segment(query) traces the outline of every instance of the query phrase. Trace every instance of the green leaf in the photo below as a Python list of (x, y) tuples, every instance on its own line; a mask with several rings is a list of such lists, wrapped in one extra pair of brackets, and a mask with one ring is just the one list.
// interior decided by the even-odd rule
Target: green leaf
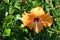
[(11, 30), (12, 29), (5, 29), (3, 35), (2, 34), (3, 37), (8, 36), (10, 36)]
[(20, 21), (21, 17), (20, 14), (17, 14), (15, 19), (18, 20), (19, 19)]
[(7, 3), (9, 3), (9, 0), (3, 0)]
[(20, 5), (18, 1), (16, 2), (15, 2), (14, 6), (15, 8), (20, 9)]
[(13, 37), (11, 40), (17, 40), (17, 39)]
[(28, 29), (26, 28), (22, 30), (25, 32), (28, 33)]

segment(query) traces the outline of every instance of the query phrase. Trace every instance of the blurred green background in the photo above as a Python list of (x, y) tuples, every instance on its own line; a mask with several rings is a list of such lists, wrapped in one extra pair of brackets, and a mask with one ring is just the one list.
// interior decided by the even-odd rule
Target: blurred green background
[[(0, 0), (0, 40), (60, 40), (60, 0)], [(29, 30), (30, 29), (25, 27), (23, 28), (20, 26), (23, 24), (21, 20), (19, 19), (23, 16), (21, 16), (24, 11), (28, 12), (33, 8), (39, 6), (41, 6), (44, 10), (45, 12), (50, 14), (53, 18), (53, 22), (52, 26), (48, 28), (44, 28), (41, 32), (37, 34), (33, 31)]]

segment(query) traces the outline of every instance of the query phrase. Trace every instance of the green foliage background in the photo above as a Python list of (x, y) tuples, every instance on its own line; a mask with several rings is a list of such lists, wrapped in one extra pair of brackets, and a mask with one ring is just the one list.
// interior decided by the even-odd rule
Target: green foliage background
[[(26, 0), (26, 2), (21, 3), (21, 0), (0, 0), (0, 40), (60, 40), (60, 0)], [(28, 30), (30, 29), (25, 27), (23, 28), (21, 27), (22, 23), (23, 22), (19, 19), (23, 16), (21, 16), (24, 11), (29, 12), (29, 10), (30, 10), (35, 7), (38, 7), (36, 6), (41, 6), (44, 10), (45, 12), (50, 14), (53, 18), (53, 22), (52, 26), (48, 28), (44, 28), (41, 32), (37, 34), (35, 33), (31, 30)]]

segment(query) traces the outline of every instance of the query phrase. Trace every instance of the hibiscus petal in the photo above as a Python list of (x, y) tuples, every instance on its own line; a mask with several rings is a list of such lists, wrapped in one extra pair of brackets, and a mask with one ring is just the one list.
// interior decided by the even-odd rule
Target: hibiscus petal
[(39, 16), (45, 14), (43, 9), (41, 7), (37, 7), (32, 9), (31, 8), (31, 12), (30, 10), (31, 14), (32, 14), (36, 16)]
[(29, 14), (23, 13), (22, 15), (22, 19), (20, 20), (22, 20), (24, 25), (26, 25), (26, 26), (30, 24), (31, 21), (29, 16), (27, 15)]
[(45, 15), (41, 15), (41, 19), (42, 23), (45, 27), (48, 26), (52, 25), (52, 16), (51, 16), (48, 14), (43, 14)]
[(27, 14), (25, 11), (22, 15), (22, 19), (21, 19), (23, 23), (23, 24), (29, 28), (30, 28), (30, 31), (32, 29), (34, 25), (32, 24), (31, 24), (33, 19), (34, 19), (35, 16), (31, 14)]

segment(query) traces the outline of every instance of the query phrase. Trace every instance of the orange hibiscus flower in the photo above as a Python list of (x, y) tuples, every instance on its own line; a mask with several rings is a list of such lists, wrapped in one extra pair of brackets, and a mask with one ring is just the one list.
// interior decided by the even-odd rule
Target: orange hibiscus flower
[(28, 27), (28, 29), (29, 27), (31, 31), (32, 29), (37, 33), (39, 33), (43, 28), (44, 27), (42, 26), (47, 27), (52, 25), (52, 16), (48, 15), (50, 14), (45, 14), (43, 9), (41, 7), (37, 7), (32, 9), (31, 10), (29, 14), (25, 12), (22, 14), (22, 19), (21, 19), (24, 25)]

